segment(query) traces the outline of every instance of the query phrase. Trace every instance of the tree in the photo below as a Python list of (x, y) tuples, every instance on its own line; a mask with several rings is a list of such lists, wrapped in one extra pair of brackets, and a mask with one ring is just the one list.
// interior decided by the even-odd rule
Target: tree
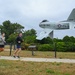
[(41, 40), (37, 40), (38, 43), (45, 44), (52, 44), (53, 42), (53, 41), (50, 37), (46, 37), (48, 38), (45, 38)]
[(26, 36), (24, 39), (25, 43), (31, 44), (35, 43), (36, 37), (37, 36), (32, 36), (34, 35), (30, 36)]
[(70, 38), (70, 42), (75, 42), (75, 39), (72, 35)]
[(29, 43), (30, 44), (31, 43), (35, 43), (36, 37), (36, 31), (33, 29), (29, 30), (28, 30), (23, 33), (23, 38), (25, 41), (25, 43)]
[(75, 42), (75, 38), (73, 36), (69, 37), (70, 36), (66, 36), (63, 38), (63, 42)]
[(15, 43), (16, 39), (16, 38), (18, 34), (14, 33), (12, 34), (11, 34), (7, 40), (9, 43)]
[(14, 29), (14, 32), (19, 32), (23, 31), (24, 27), (21, 25), (17, 23), (13, 23), (12, 25)]
[(55, 38), (54, 37), (53, 42), (62, 42), (64, 40), (61, 39)]
[(63, 39), (64, 42), (70, 42), (71, 41), (69, 36), (65, 36)]
[(27, 36), (32, 36), (32, 35), (36, 36), (36, 31), (33, 29), (25, 31), (24, 35)]
[(12, 23), (8, 20), (9, 21), (5, 21), (4, 20), (3, 25), (0, 26), (1, 32), (5, 32), (6, 34), (6, 42), (7, 40), (11, 34), (13, 34), (21, 31), (25, 28), (23, 26), (17, 23)]

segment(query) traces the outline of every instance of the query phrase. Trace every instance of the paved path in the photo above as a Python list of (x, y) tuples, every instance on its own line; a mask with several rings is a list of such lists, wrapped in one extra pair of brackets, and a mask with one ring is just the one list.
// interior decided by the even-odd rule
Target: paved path
[(34, 58), (26, 57), (22, 57), (19, 59), (20, 58), (15, 58), (11, 56), (0, 56), (0, 60), (15, 60), (26, 61), (39, 62), (56, 62), (69, 63), (75, 63), (75, 59), (64, 59), (52, 58)]

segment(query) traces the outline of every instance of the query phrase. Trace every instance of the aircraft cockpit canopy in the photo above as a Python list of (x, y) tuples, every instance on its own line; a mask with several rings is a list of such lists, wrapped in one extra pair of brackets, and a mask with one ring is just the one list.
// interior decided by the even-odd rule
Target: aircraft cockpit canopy
[(47, 20), (44, 20), (40, 23), (46, 22), (50, 22)]

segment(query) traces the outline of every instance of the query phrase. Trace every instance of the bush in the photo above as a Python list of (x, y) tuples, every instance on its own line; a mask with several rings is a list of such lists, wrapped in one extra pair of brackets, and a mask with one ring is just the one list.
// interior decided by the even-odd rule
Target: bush
[(71, 42), (66, 42), (65, 44), (66, 48), (66, 52), (75, 52), (75, 43)]
[(41, 44), (43, 45), (39, 45), (38, 48), (39, 51), (52, 51), (53, 49), (53, 45), (51, 44)]
[[(54, 44), (38, 44), (36, 45), (38, 50), (41, 51), (54, 51), (55, 48), (58, 52), (75, 52), (75, 43), (71, 42), (57, 42), (56, 45), (56, 47), (54, 47)], [(30, 44), (27, 44), (23, 42), (22, 45), (22, 50), (28, 50), (28, 48)], [(31, 45), (32, 45), (32, 44), (31, 43)]]
[(64, 42), (58, 42), (56, 45), (56, 47), (57, 51), (61, 52), (65, 52), (66, 51), (66, 47)]
[(21, 46), (22, 50), (27, 50), (29, 45), (30, 44), (22, 43)]
[(62, 52), (74, 52), (75, 50), (75, 44), (72, 42), (57, 42), (56, 47), (57, 51)]

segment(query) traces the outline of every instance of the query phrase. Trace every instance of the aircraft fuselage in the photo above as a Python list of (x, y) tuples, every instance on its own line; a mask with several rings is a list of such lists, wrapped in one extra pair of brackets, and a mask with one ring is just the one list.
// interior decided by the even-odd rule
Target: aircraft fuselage
[(43, 22), (45, 23), (41, 23), (38, 25), (42, 28), (45, 28), (55, 30), (59, 30), (66, 29), (70, 29), (70, 25), (69, 22), (60, 22), (56, 23), (52, 22)]

